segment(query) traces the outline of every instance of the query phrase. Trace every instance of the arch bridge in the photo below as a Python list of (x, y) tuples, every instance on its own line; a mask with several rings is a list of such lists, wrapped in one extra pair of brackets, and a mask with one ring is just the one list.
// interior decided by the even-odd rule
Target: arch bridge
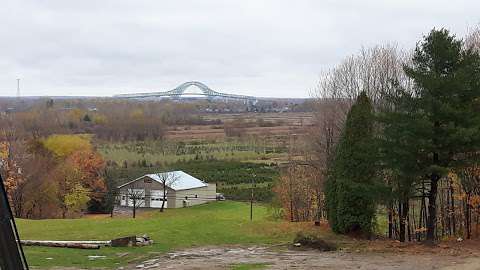
[[(122, 94), (116, 95), (113, 97), (122, 98), (140, 98), (161, 97), (180, 98), (184, 96), (188, 96), (199, 95), (205, 96), (209, 98), (218, 98), (240, 100), (247, 101), (252, 103), (256, 103), (257, 99), (256, 97), (243, 95), (229, 94), (213, 90), (203, 83), (196, 81), (189, 81), (191, 82), (186, 82), (169, 91), (157, 92), (140, 93), (128, 94)], [(200, 93), (195, 93), (186, 91), (192, 86), (196, 86), (199, 90), (200, 88)]]

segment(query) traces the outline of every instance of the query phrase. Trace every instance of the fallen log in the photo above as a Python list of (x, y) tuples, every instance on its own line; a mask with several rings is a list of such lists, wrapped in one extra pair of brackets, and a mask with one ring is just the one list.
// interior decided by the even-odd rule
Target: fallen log
[(21, 240), (21, 244), (25, 246), (35, 246), (58, 247), (67, 248), (90, 249), (99, 249), (101, 245), (102, 246), (106, 246), (110, 245), (110, 241), (57, 241), (35, 240)]

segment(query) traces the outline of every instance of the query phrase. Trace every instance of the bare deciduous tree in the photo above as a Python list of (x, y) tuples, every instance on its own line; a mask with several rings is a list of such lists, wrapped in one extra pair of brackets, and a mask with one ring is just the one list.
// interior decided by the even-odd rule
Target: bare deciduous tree
[(171, 187), (172, 185), (178, 181), (179, 177), (175, 172), (161, 172), (163, 173), (158, 173), (157, 175), (161, 184), (163, 188), (163, 194), (162, 205), (159, 212), (163, 212), (165, 207), (165, 202), (167, 198), (167, 188)]
[(145, 206), (145, 190), (144, 188), (137, 185), (137, 182), (133, 182), (131, 186), (127, 189), (126, 193), (126, 201), (127, 207), (131, 205), (130, 204), (131, 202), (133, 208), (132, 215), (133, 218), (136, 218), (136, 209), (140, 207)]
[[(314, 116), (314, 123), (309, 138), (311, 152), (307, 160), (316, 170), (316, 178), (315, 192), (319, 193), (326, 178), (330, 160), (334, 153), (335, 146), (339, 139), (343, 128), (347, 113), (354, 101), (361, 92), (366, 92), (376, 109), (387, 106), (391, 106), (387, 101), (387, 97), (395, 92), (396, 86), (411, 90), (412, 84), (403, 71), (403, 66), (409, 59), (409, 54), (399, 50), (393, 44), (362, 49), (359, 54), (353, 55), (347, 58), (341, 63), (322, 75), (315, 93), (316, 101)], [(322, 210), (318, 208), (318, 216)]]
[(480, 25), (478, 26), (472, 30), (470, 32), (465, 39), (465, 46), (474, 50), (480, 52)]

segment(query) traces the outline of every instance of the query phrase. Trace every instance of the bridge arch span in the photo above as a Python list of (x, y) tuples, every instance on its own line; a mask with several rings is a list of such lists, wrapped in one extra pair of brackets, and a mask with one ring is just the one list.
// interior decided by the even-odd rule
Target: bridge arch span
[(124, 94), (116, 95), (113, 97), (122, 98), (137, 98), (160, 97), (172, 97), (177, 98), (181, 96), (185, 93), (186, 89), (192, 86), (198, 87), (201, 91), (200, 95), (203, 95), (212, 98), (218, 97), (228, 99), (234, 99), (247, 101), (251, 103), (257, 103), (257, 97), (243, 95), (229, 94), (213, 90), (203, 83), (198, 81), (190, 81), (181, 84), (172, 90), (160, 92), (139, 93), (133, 94)]
[(176, 87), (175, 89), (169, 91), (176, 93), (174, 94), (182, 95), (189, 87), (194, 86), (198, 87), (202, 92), (205, 95), (214, 95), (219, 93), (209, 88), (208, 86), (201, 82), (195, 81), (188, 81), (190, 82), (186, 82)]

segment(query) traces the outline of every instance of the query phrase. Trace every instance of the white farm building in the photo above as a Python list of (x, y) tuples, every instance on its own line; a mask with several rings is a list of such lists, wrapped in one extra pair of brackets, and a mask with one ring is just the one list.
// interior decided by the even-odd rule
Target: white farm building
[[(207, 183), (188, 174), (182, 171), (172, 171), (145, 175), (124, 184), (118, 187), (119, 193), (119, 203), (121, 206), (155, 208), (161, 208), (163, 203), (165, 208), (178, 208), (201, 204), (216, 200), (216, 184), (211, 183)], [(166, 186), (166, 191), (164, 194), (164, 186)]]

